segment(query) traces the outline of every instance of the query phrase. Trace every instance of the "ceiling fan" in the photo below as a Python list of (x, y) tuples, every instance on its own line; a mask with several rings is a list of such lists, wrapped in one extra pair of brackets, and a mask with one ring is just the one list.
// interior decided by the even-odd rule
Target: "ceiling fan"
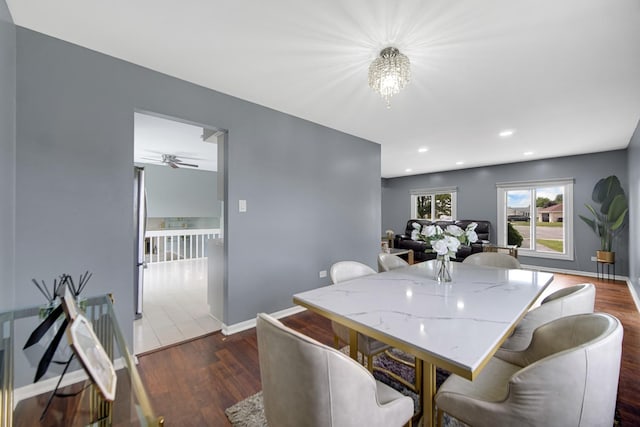
[(162, 164), (170, 166), (172, 168), (177, 169), (183, 167), (199, 168), (199, 165), (191, 163), (187, 163), (185, 162), (177, 156), (172, 154), (162, 154), (160, 159), (155, 158), (143, 157), (139, 158), (142, 160), (146, 160), (151, 161), (156, 164)]
[(185, 166), (188, 167), (192, 167), (196, 168), (200, 167), (196, 164), (186, 163), (179, 159), (177, 156), (168, 154), (162, 154), (162, 163), (166, 164), (171, 167), (175, 169)]

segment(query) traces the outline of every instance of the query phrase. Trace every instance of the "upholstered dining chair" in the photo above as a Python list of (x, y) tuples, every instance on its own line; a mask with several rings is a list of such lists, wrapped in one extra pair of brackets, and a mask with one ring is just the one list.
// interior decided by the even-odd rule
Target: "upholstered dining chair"
[(594, 311), (594, 307), (596, 290), (594, 285), (590, 283), (586, 283), (557, 290), (543, 299), (540, 305), (526, 313), (523, 319), (519, 322), (511, 336), (505, 341), (495, 355), (500, 358), (502, 354), (505, 350), (524, 350), (529, 344), (534, 330), (542, 325), (558, 318), (576, 314), (591, 313)]
[(396, 255), (387, 253), (380, 253), (377, 259), (379, 272), (388, 271), (398, 268), (409, 266), (409, 263), (400, 257)]
[(335, 263), (331, 266), (329, 274), (330, 274), (331, 283), (334, 284), (365, 276), (369, 275), (376, 274), (376, 271), (367, 265), (356, 261), (341, 261)]
[(510, 351), (507, 360), (492, 358), (473, 382), (452, 374), (436, 393), (435, 400), (438, 410), (438, 422), (441, 426), (443, 411), (474, 427), (541, 426), (613, 426), (621, 357), (623, 329), (618, 319), (606, 313), (591, 313), (564, 317), (542, 325), (534, 331), (530, 345), (524, 351)]
[[(376, 271), (366, 265), (356, 261), (340, 261), (332, 265), (330, 269), (330, 278), (332, 285), (360, 277), (376, 274)], [(373, 372), (373, 356), (389, 348), (388, 345), (365, 335), (358, 333), (358, 350), (366, 360), (368, 369)], [(343, 344), (350, 344), (349, 333), (349, 328), (332, 320), (331, 324), (334, 335), (334, 344), (337, 349)]]
[(281, 322), (261, 312), (257, 317), (257, 331), (258, 349), (265, 415), (269, 426), (288, 427), (308, 426), (312, 427), (401, 426), (407, 424), (413, 414), (413, 401), (390, 387), (375, 380), (369, 371), (344, 354), (285, 326)]
[(505, 253), (491, 252), (480, 252), (467, 256), (462, 262), (466, 264), (504, 268), (517, 269), (521, 268), (520, 262), (514, 257)]

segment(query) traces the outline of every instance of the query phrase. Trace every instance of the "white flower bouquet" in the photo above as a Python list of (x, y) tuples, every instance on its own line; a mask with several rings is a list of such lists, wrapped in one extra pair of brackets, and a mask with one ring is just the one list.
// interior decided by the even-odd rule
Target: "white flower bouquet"
[(438, 225), (428, 225), (422, 226), (418, 223), (413, 223), (413, 230), (411, 238), (414, 240), (421, 240), (427, 242), (431, 245), (431, 249), (426, 250), (429, 252), (435, 252), (439, 257), (450, 258), (455, 258), (456, 253), (461, 244), (469, 244), (477, 241), (478, 237), (475, 231), (478, 223), (472, 222), (464, 230), (456, 225), (447, 225), (444, 229)]

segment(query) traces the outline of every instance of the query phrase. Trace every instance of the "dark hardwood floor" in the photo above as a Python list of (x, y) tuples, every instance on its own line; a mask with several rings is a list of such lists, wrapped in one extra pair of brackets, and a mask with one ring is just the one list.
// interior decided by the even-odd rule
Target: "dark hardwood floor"
[[(166, 426), (229, 426), (224, 410), (235, 403), (261, 390), (255, 328), (227, 337), (218, 332), (189, 342), (140, 356), (139, 370), (157, 414), (164, 416)], [(541, 298), (559, 288), (586, 282), (594, 283), (597, 287), (596, 310), (610, 313), (619, 318), (624, 327), (623, 351), (618, 396), (618, 409), (622, 427), (640, 425), (640, 359), (640, 315), (624, 282), (599, 281), (589, 277), (555, 274), (554, 281)], [(329, 321), (311, 312), (304, 312), (284, 319), (287, 325), (328, 345), (332, 345), (333, 340)]]

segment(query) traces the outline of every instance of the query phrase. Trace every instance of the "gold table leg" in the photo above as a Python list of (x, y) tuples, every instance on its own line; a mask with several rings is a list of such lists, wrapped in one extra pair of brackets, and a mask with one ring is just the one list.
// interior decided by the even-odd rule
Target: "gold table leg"
[(422, 408), (423, 416), (422, 427), (434, 427), (434, 398), (436, 391), (436, 367), (431, 363), (424, 361), (423, 360), (422, 365), (423, 384), (421, 396), (422, 396)]
[(349, 335), (350, 345), (350, 357), (355, 360), (358, 361), (358, 348), (357, 331), (350, 329)]

